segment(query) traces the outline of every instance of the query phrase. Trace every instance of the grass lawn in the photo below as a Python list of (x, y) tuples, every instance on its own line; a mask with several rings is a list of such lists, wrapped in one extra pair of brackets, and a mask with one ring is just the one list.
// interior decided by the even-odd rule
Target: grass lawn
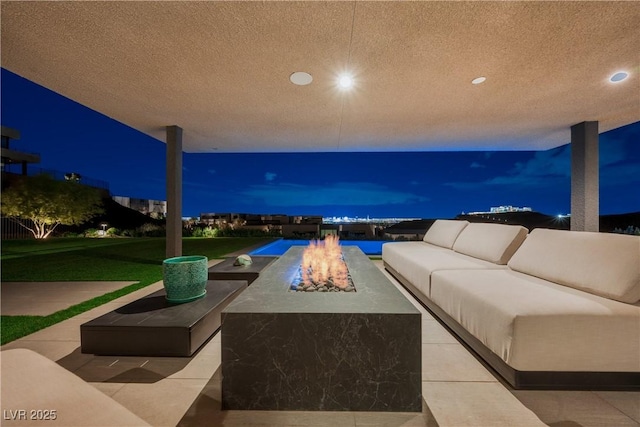
[[(162, 279), (162, 261), (165, 257), (165, 238), (102, 239), (72, 238), (39, 240), (2, 241), (0, 260), (2, 264), (1, 275), (1, 282), (18, 281), (136, 281), (140, 282), (116, 291), (97, 297), (48, 316), (0, 316), (1, 335), (0, 344), (4, 344), (69, 318), (156, 282)], [(262, 238), (183, 238), (183, 255), (204, 255), (211, 259), (223, 257), (224, 255), (270, 240)]]

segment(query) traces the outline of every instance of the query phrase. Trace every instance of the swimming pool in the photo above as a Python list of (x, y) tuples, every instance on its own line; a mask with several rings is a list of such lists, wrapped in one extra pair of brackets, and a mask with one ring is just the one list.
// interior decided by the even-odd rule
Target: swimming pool
[[(293, 246), (305, 246), (309, 245), (310, 240), (296, 240), (280, 239), (274, 242), (273, 242), (249, 252), (249, 255), (264, 256), (282, 256), (287, 250)], [(346, 240), (340, 240), (340, 244), (343, 246), (351, 245), (358, 246), (366, 255), (373, 256), (382, 254), (382, 244), (388, 241)]]

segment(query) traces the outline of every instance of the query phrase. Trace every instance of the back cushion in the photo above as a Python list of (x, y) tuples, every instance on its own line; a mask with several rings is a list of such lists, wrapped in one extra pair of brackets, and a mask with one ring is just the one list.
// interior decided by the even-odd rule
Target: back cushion
[(640, 299), (640, 237), (620, 234), (534, 229), (508, 263), (509, 267), (514, 270), (604, 297), (627, 303), (634, 303)]
[(460, 233), (469, 223), (468, 221), (450, 220), (436, 220), (426, 233), (423, 239), (426, 242), (435, 245), (451, 249), (456, 239)]
[(528, 229), (522, 226), (514, 225), (475, 223), (471, 223), (460, 233), (453, 246), (454, 251), (488, 261), (494, 263), (503, 265), (506, 264), (525, 239), (528, 233)]

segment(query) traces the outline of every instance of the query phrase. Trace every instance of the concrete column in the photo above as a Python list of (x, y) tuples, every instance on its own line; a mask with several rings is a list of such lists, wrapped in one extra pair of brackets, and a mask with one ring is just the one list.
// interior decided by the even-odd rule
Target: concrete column
[(166, 179), (167, 197), (166, 239), (166, 258), (182, 256), (182, 128), (175, 126), (166, 126), (166, 133), (167, 157), (166, 163), (167, 167)]
[(598, 124), (597, 120), (577, 124), (571, 127), (571, 230), (599, 232), (599, 145)]

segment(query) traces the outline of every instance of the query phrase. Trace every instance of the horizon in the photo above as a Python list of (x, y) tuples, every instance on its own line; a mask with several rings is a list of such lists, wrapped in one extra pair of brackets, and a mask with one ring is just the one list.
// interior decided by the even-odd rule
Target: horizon
[[(463, 212), (488, 210), (492, 206), (510, 205), (531, 207), (535, 211), (549, 215), (567, 214), (570, 210), (570, 144), (544, 151), (356, 152), (299, 153), (183, 153), (183, 217), (197, 217), (206, 212), (248, 212), (331, 217), (426, 218), (453, 217)], [(166, 200), (166, 148), (164, 143), (1, 68), (2, 125), (20, 130), (21, 140), (12, 141), (12, 147), (19, 151), (35, 151), (41, 155), (41, 163), (29, 167), (79, 173), (88, 178), (106, 181), (112, 195), (146, 199)], [(600, 134), (600, 215), (639, 212), (640, 205), (640, 121)]]

